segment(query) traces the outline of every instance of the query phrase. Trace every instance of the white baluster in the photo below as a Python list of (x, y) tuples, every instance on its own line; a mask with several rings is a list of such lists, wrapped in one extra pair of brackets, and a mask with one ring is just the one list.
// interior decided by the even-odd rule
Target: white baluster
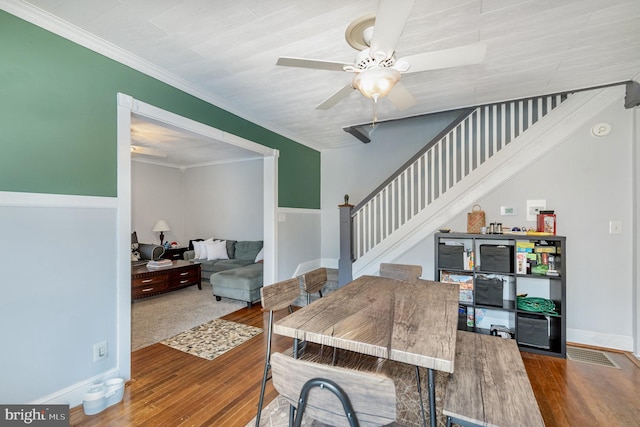
[(492, 123), (491, 128), (493, 135), (492, 148), (493, 146), (493, 154), (491, 155), (495, 156), (498, 151), (498, 106), (499, 105), (495, 104), (492, 109), (493, 109), (493, 120), (490, 122)]
[(499, 149), (503, 149), (506, 144), (506, 120), (507, 122), (506, 113), (506, 104), (502, 103), (500, 109), (501, 107), (500, 126), (500, 130), (501, 128), (500, 134)]

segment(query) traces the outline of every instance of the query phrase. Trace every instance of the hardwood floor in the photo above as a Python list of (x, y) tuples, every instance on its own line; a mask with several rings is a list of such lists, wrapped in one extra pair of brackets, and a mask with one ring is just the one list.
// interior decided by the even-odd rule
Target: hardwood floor
[(607, 354), (621, 369), (602, 366), (562, 359), (548, 357), (522, 352), (523, 360), (539, 406), (547, 426), (640, 426), (640, 367), (634, 356), (621, 353), (606, 352)]
[[(261, 334), (211, 362), (159, 344), (155, 344), (132, 353), (132, 380), (127, 384), (123, 401), (94, 416), (85, 416), (81, 406), (71, 409), (70, 424), (74, 426), (244, 426), (255, 416), (264, 363), (264, 354), (266, 346), (266, 334)], [(640, 363), (621, 353), (610, 353), (611, 358), (622, 368), (618, 369), (526, 353), (521, 353), (544, 419), (547, 426), (625, 426), (638, 425), (640, 415)], [(258, 305), (250, 309), (245, 308), (222, 318), (266, 329), (267, 316)], [(282, 351), (291, 345), (291, 339), (274, 336), (274, 351)], [(276, 397), (276, 393), (269, 380), (264, 405)]]

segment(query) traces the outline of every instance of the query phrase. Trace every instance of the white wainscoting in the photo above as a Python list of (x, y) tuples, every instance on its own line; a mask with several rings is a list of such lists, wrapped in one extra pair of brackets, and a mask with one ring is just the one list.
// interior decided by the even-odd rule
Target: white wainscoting
[[(129, 374), (120, 370), (118, 324), (122, 322), (118, 314), (119, 283), (118, 278), (117, 200), (113, 198), (24, 193), (0, 192), (0, 217), (2, 244), (0, 250), (3, 289), (0, 313), (0, 333), (5, 344), (0, 355), (0, 366), (3, 385), (0, 389), (0, 401), (7, 403), (67, 403), (73, 406), (81, 403), (83, 394), (92, 382)], [(93, 343), (108, 341), (108, 356), (104, 361), (93, 362)]]

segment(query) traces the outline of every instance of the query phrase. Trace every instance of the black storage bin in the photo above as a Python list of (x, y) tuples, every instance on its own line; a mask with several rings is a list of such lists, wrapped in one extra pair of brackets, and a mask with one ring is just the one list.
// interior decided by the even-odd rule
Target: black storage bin
[(514, 269), (514, 254), (512, 246), (496, 245), (480, 245), (480, 270), (483, 271), (507, 273), (513, 273)]
[(441, 268), (457, 269), (462, 270), (464, 262), (464, 246), (460, 245), (447, 245), (440, 242), (438, 252), (438, 267)]
[(521, 314), (518, 315), (517, 324), (517, 340), (519, 344), (529, 345), (545, 349), (550, 349), (549, 327), (548, 318), (539, 315)]
[(466, 306), (462, 305), (459, 305), (457, 330), (467, 330), (467, 310)]
[(498, 278), (487, 278), (477, 277), (475, 283), (475, 300), (477, 305), (503, 306), (503, 281)]

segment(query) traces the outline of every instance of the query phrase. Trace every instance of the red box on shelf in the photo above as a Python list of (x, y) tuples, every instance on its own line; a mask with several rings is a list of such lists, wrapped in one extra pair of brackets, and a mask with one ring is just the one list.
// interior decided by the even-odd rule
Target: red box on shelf
[(541, 211), (537, 216), (537, 231), (540, 232), (553, 233), (551, 234), (556, 235), (556, 216), (553, 211)]

